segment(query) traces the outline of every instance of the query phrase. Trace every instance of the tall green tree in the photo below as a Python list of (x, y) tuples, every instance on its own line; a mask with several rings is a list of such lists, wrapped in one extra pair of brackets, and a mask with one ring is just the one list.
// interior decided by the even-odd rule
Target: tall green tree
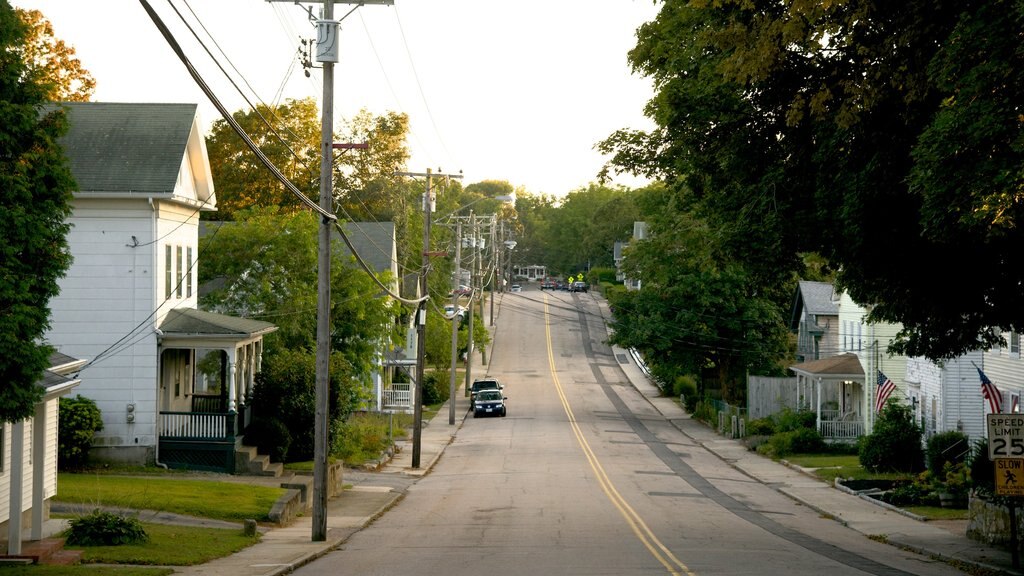
[[(254, 110), (233, 112), (232, 118), (286, 178), (309, 197), (315, 199), (319, 197), (320, 147), (320, 122), (317, 104), (313, 99), (291, 100), (274, 107), (258, 104)], [(207, 151), (217, 194), (217, 212), (203, 212), (203, 218), (207, 220), (234, 220), (236, 212), (249, 208), (273, 206), (296, 210), (301, 206), (300, 201), (264, 167), (226, 120), (220, 119), (214, 122), (206, 141)]]
[(631, 243), (626, 252), (624, 266), (627, 276), (642, 280), (641, 290), (611, 295), (613, 342), (640, 351), (659, 381), (669, 383), (684, 375), (697, 375), (729, 401), (743, 401), (746, 373), (780, 374), (779, 358), (785, 358), (788, 333), (780, 307), (760, 290), (760, 285), (746, 267), (728, 257), (707, 223), (676, 209), (676, 194), (664, 189), (647, 193), (645, 201), (660, 208), (646, 215), (650, 235), (647, 240)]
[(17, 421), (31, 416), (42, 391), (36, 384), (47, 366), (51, 348), (41, 341), (50, 323), (49, 300), (59, 292), (57, 282), (66, 272), (72, 261), (66, 240), (71, 195), (75, 185), (59, 142), (68, 127), (62, 111), (43, 113), (43, 107), (56, 90), (43, 69), (26, 61), (23, 47), (29, 42), (30, 28), (6, 0), (0, 0), (0, 119), (0, 222), (0, 339), (0, 421)]
[(621, 130), (601, 143), (618, 167), (661, 178), (691, 191), (686, 209), (708, 222), (733, 248), (729, 253), (780, 298), (793, 274), (802, 273), (801, 253), (820, 252), (838, 269), (837, 284), (870, 309), (869, 320), (899, 322), (904, 326), (891, 351), (940, 359), (1001, 342), (1000, 331), (1024, 327), (1024, 308), (1019, 305), (1024, 277), (1018, 249), (1024, 180), (1019, 102), (1024, 94), (1024, 54), (1019, 39), (1024, 29), (1024, 4), (1003, 0), (891, 3), (878, 0), (845, 0), (837, 2), (691, 2), (668, 0), (655, 20), (639, 28), (637, 46), (629, 54), (635, 70), (652, 78), (657, 92), (646, 110), (659, 127), (650, 133)]

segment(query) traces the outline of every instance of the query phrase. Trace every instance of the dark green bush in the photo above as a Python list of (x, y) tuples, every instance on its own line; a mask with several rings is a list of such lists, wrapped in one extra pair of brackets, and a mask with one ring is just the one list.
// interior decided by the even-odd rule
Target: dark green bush
[[(263, 370), (256, 375), (252, 405), (256, 417), (273, 417), (283, 423), (291, 436), (287, 452), (288, 461), (304, 461), (313, 459), (316, 401), (316, 351), (301, 349), (278, 349), (264, 357)], [(353, 368), (339, 352), (332, 352), (330, 357), (329, 376), (328, 413), (331, 419), (329, 423), (328, 444), (334, 441), (336, 428), (355, 408), (359, 401), (356, 380), (352, 375)]]
[(858, 456), (861, 465), (870, 472), (897, 472), (916, 473), (924, 470), (924, 452), (921, 441), (921, 431), (915, 422), (910, 407), (894, 402), (888, 402), (878, 416), (871, 434), (861, 438), (858, 449)]
[(422, 392), (422, 405), (432, 405), (441, 404), (450, 398), (450, 372), (447, 370), (437, 370), (424, 375), (424, 384)]
[(758, 452), (777, 458), (783, 458), (789, 455), (799, 453), (817, 453), (822, 451), (825, 445), (821, 436), (815, 429), (801, 428), (801, 429), (775, 433), (766, 443), (758, 448)]
[(768, 417), (751, 420), (746, 424), (746, 432), (748, 435), (759, 436), (769, 436), (775, 434), (776, 430), (776, 425), (773, 419), (769, 417)]
[(899, 485), (881, 495), (880, 499), (885, 502), (897, 506), (919, 505), (926, 500), (932, 491), (929, 487), (916, 482), (908, 482)]
[(292, 439), (287, 426), (281, 421), (272, 417), (256, 417), (246, 429), (243, 439), (243, 444), (247, 446), (256, 446), (259, 453), (267, 455), (272, 462), (286, 462)]
[(97, 510), (89, 514), (70, 520), (68, 529), (66, 533), (66, 542), (71, 545), (80, 546), (113, 546), (146, 542), (149, 538), (141, 523), (136, 518), (129, 518), (103, 511)]
[(63, 397), (59, 399), (58, 448), (58, 462), (61, 469), (71, 470), (84, 468), (88, 461), (88, 455), (95, 432), (104, 429), (101, 414), (94, 400), (78, 395), (73, 398)]
[(946, 463), (954, 465), (965, 462), (969, 459), (971, 448), (967, 435), (955, 430), (934, 434), (927, 442), (926, 453), (928, 470), (937, 477), (943, 475)]
[(994, 465), (988, 454), (988, 438), (981, 438), (973, 443), (971, 455), (968, 465), (973, 488), (977, 492), (983, 497), (999, 501), (995, 494), (995, 474)]
[(803, 429), (816, 429), (816, 413), (809, 410), (803, 410), (795, 411), (789, 408), (784, 408), (781, 412), (777, 413), (774, 417), (777, 432), (785, 432)]
[(692, 413), (696, 406), (698, 400), (696, 380), (694, 376), (690, 375), (676, 377), (673, 388), (673, 396), (682, 396), (684, 409), (688, 412)]

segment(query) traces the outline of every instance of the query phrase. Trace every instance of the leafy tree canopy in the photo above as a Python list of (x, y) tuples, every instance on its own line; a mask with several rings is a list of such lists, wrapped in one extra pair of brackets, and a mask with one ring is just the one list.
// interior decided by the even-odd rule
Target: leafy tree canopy
[(645, 110), (658, 126), (650, 133), (625, 130), (613, 134), (598, 147), (613, 154), (614, 167), (661, 178), (671, 186), (690, 190), (684, 208), (708, 223), (722, 240), (721, 246), (769, 289), (778, 290), (802, 269), (801, 253), (819, 252), (838, 270), (837, 285), (870, 309), (869, 321), (898, 322), (904, 327), (890, 351), (941, 359), (1001, 342), (1000, 332), (1024, 327), (1024, 307), (1020, 306), (1024, 269), (1020, 261), (1024, 144), (1019, 108), (1024, 86), (1024, 54), (1019, 41), (1024, 28), (1024, 4), (1003, 0), (892, 3), (875, 0), (828, 2), (690, 2), (667, 0), (655, 20), (642, 26), (630, 58), (635, 70), (652, 78), (657, 92)]
[(26, 60), (26, 47), (33, 37), (31, 28), (17, 11), (5, 1), (0, 3), (0, 119), (0, 237), (0, 340), (0, 421), (11, 422), (31, 417), (43, 390), (35, 384), (47, 367), (51, 348), (41, 342), (50, 322), (49, 300), (58, 293), (57, 280), (65, 274), (72, 261), (66, 240), (71, 195), (75, 185), (58, 140), (67, 130), (66, 117), (59, 111), (43, 114), (42, 108), (56, 92), (44, 68)]

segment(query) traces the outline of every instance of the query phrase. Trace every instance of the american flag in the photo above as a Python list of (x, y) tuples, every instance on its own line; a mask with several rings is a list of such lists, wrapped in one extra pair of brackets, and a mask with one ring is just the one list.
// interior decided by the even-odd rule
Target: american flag
[(1001, 406), (1002, 397), (1000, 392), (982, 370), (976, 366), (981, 381), (982, 395), (988, 402), (991, 413), (1002, 413)]
[(877, 379), (876, 402), (875, 404), (876, 412), (880, 412), (884, 406), (886, 401), (897, 386), (879, 370), (877, 372)]

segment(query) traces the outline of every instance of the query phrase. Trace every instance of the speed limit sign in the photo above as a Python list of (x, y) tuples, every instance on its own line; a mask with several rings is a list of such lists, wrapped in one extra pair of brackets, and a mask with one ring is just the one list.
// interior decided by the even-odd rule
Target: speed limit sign
[(1019, 458), (1024, 457), (1024, 414), (988, 414), (987, 419), (989, 458), (993, 460), (1000, 458)]

